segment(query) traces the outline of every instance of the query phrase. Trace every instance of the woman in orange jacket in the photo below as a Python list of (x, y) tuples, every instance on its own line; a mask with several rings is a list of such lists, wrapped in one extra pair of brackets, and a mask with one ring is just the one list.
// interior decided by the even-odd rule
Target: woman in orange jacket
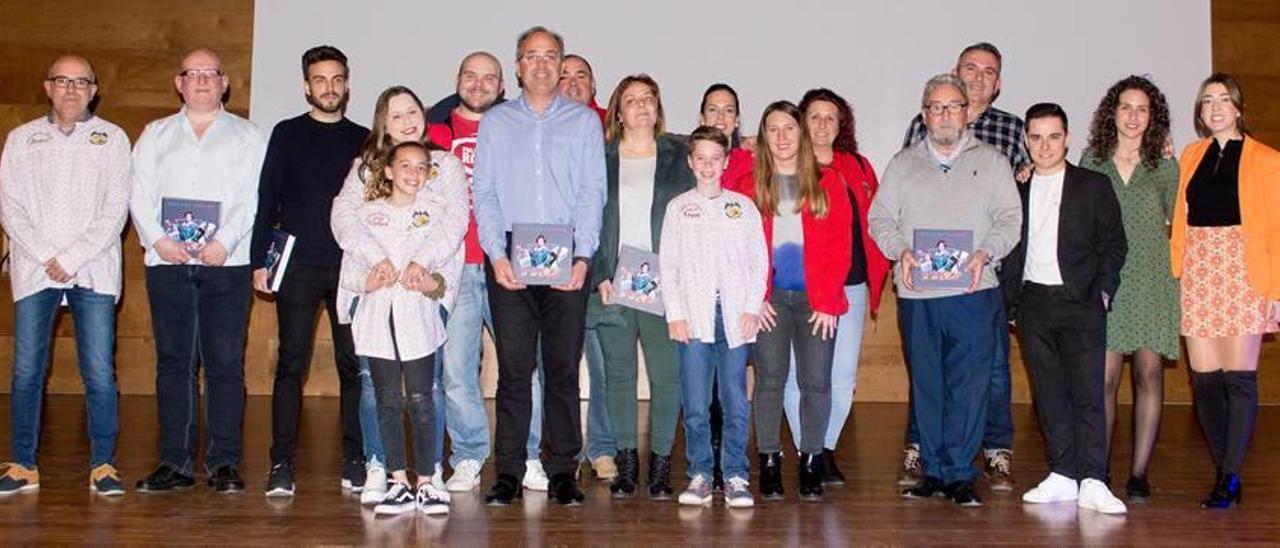
[(1280, 211), (1280, 153), (1250, 137), (1245, 121), (1243, 94), (1232, 76), (1216, 72), (1201, 84), (1195, 108), (1195, 125), (1202, 140), (1188, 146), (1181, 155), (1179, 187), (1171, 236), (1172, 274), (1180, 279), (1181, 331), (1186, 338), (1196, 409), (1218, 471), (1215, 486), (1201, 506), (1223, 509), (1239, 502), (1241, 490), (1239, 475), (1257, 411), (1257, 368), (1262, 334), (1277, 331), (1280, 314), (1280, 219), (1274, 212)]

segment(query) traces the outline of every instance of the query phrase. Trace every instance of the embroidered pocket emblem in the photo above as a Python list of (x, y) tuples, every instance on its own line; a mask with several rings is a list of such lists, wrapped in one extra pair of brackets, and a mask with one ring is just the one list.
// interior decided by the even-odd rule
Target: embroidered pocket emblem
[(28, 140), (28, 144), (37, 144), (47, 142), (52, 139), (52, 135), (46, 132), (38, 132), (31, 135)]
[(682, 216), (688, 218), (700, 218), (702, 214), (702, 209), (695, 204), (688, 204), (682, 208), (681, 213)]
[(737, 202), (725, 203), (724, 209), (725, 215), (730, 219), (737, 219), (741, 217), (742, 213), (741, 205)]
[(411, 223), (412, 228), (421, 228), (427, 226), (430, 220), (430, 217), (427, 211), (423, 210), (419, 210), (413, 212)]
[(94, 145), (102, 145), (107, 143), (108, 137), (107, 133), (103, 132), (98, 132), (96, 131), (91, 133), (89, 138), (89, 142)]
[(376, 212), (369, 215), (366, 219), (366, 224), (369, 226), (387, 226), (389, 221), (387, 216), (384, 213)]

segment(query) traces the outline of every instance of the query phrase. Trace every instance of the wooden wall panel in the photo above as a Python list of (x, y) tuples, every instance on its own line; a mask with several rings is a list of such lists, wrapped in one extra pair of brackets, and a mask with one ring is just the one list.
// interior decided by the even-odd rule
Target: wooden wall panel
[[(172, 76), (183, 52), (198, 46), (210, 47), (221, 55), (232, 80), (231, 111), (247, 112), (254, 8), (252, 0), (226, 0), (211, 2), (146, 0), (0, 2), (0, 134), (48, 110), (39, 84), (52, 57), (67, 50), (85, 54), (95, 63), (103, 93), (99, 114), (123, 126), (134, 139), (146, 122), (172, 113), (179, 105), (172, 88)], [(1269, 0), (1214, 0), (1212, 10), (1214, 67), (1238, 76), (1247, 93), (1249, 121), (1257, 137), (1273, 145), (1280, 145), (1280, 52), (1270, 42), (1280, 35), (1280, 3)], [(131, 229), (126, 240), (125, 286), (118, 322), (117, 369), (123, 394), (146, 394), (154, 392), (154, 364), (150, 318), (143, 279), (142, 254)], [(858, 382), (859, 401), (904, 401), (908, 392), (891, 289), (887, 292), (878, 321), (867, 321)], [(246, 381), (250, 394), (269, 394), (277, 345), (273, 303), (256, 298), (251, 313), (246, 358)], [(64, 317), (58, 326), (49, 386), (52, 392), (80, 392), (70, 320)], [(307, 395), (333, 395), (338, 390), (327, 320), (318, 314), (319, 325)], [(7, 280), (0, 280), (0, 391), (7, 391), (12, 357), (12, 309)], [(1166, 391), (1170, 402), (1190, 402), (1189, 386), (1184, 364), (1170, 364), (1166, 371)], [(1029, 402), (1025, 370), (1014, 341), (1013, 377), (1015, 401)], [(487, 396), (492, 396), (496, 379), (492, 343), (486, 335), (482, 381)], [(1263, 401), (1280, 404), (1280, 377), (1264, 374)], [(1263, 366), (1280, 363), (1280, 345), (1270, 340), (1263, 348)], [(1189, 116), (1190, 107), (1175, 107), (1175, 116)], [(1126, 379), (1121, 400), (1129, 399)], [(64, 21), (76, 21), (73, 31)]]

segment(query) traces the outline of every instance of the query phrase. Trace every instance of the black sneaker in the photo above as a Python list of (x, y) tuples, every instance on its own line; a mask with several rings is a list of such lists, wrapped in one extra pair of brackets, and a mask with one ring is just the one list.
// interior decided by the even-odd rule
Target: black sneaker
[(514, 500), (522, 497), (522, 491), (519, 480), (512, 475), (508, 474), (500, 474), (496, 482), (484, 496), (484, 504), (491, 506), (508, 506), (512, 504)]
[(391, 481), (386, 495), (382, 501), (374, 507), (374, 511), (375, 515), (397, 515), (417, 509), (417, 502), (414, 491), (407, 484), (397, 481)]
[(924, 476), (917, 485), (903, 490), (901, 494), (904, 498), (915, 499), (950, 496), (941, 480), (938, 478), (930, 476)]
[(343, 463), (341, 479), (341, 488), (344, 492), (355, 493), (361, 493), (366, 479), (366, 464), (364, 460), (348, 460)]
[(234, 466), (230, 465), (225, 465), (215, 469), (209, 476), (207, 480), (207, 485), (217, 493), (233, 494), (244, 491), (245, 483)]
[(648, 486), (649, 498), (652, 500), (669, 500), (674, 498), (674, 491), (670, 483), (670, 456), (662, 456), (651, 453), (649, 465), (648, 480)]
[(294, 463), (290, 461), (286, 461), (273, 465), (269, 472), (265, 496), (272, 498), (277, 497), (292, 497), (295, 491), (294, 472)]
[(965, 481), (950, 483), (945, 490), (956, 505), (964, 507), (979, 507), (983, 505), (982, 499), (977, 494), (973, 487), (972, 482)]
[(136, 482), (136, 490), (143, 493), (158, 492), (164, 492), (176, 490), (186, 490), (192, 488), (195, 483), (194, 478), (184, 474), (176, 468), (166, 464), (161, 464), (158, 468), (145, 478)]

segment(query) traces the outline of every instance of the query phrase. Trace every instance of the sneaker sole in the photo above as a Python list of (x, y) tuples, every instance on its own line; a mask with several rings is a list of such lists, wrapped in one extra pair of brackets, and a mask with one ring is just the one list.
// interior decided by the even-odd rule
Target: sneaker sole
[(725, 502), (726, 506), (730, 508), (742, 509), (743, 508), (751, 508), (755, 505), (753, 499), (748, 499), (740, 501), (727, 500)]
[(16, 489), (0, 492), (0, 496), (4, 496), (15, 495), (21, 493), (35, 491), (39, 489), (39, 484), (28, 484), (30, 485), (25, 485)]
[(957, 502), (956, 505), (961, 507), (968, 508), (973, 508), (982, 507), (983, 503), (980, 501), (971, 501), (969, 502), (962, 502), (964, 503)]
[(548, 491), (548, 484), (538, 484), (522, 483), (523, 488), (530, 490), (542, 492)]
[[(363, 492), (360, 501), (361, 506), (370, 507), (375, 506), (381, 502), (385, 496), (385, 492), (379, 495), (375, 498), (371, 497), (371, 498), (367, 500), (363, 497)], [(375, 494), (377, 492), (369, 492)]]
[(341, 481), (340, 486), (342, 491), (357, 494), (363, 492), (363, 484), (355, 484), (348, 480), (345, 479)]
[(124, 489), (120, 489), (100, 490), (95, 486), (90, 485), (90, 491), (96, 494), (103, 496), (107, 496), (111, 497), (118, 496), (122, 496), (126, 493)]
[(914, 478), (900, 477), (897, 481), (897, 485), (904, 487), (913, 487), (918, 485), (921, 480)]
[(686, 506), (709, 506), (712, 504), (713, 496), (709, 495), (699, 498), (695, 498), (692, 496), (687, 497), (682, 494), (678, 499), (678, 504)]
[(446, 490), (449, 492), (467, 492), (476, 490), (480, 485), (479, 481), (466, 485), (456, 485), (451, 482), (446, 484)]
[(374, 509), (374, 514), (378, 516), (388, 516), (401, 515), (405, 513), (410, 512), (416, 509), (416, 503), (409, 503), (408, 505), (402, 506), (379, 506)]
[(284, 498), (293, 497), (295, 488), (291, 486), (288, 488), (278, 487), (266, 491), (265, 496), (269, 498)]

